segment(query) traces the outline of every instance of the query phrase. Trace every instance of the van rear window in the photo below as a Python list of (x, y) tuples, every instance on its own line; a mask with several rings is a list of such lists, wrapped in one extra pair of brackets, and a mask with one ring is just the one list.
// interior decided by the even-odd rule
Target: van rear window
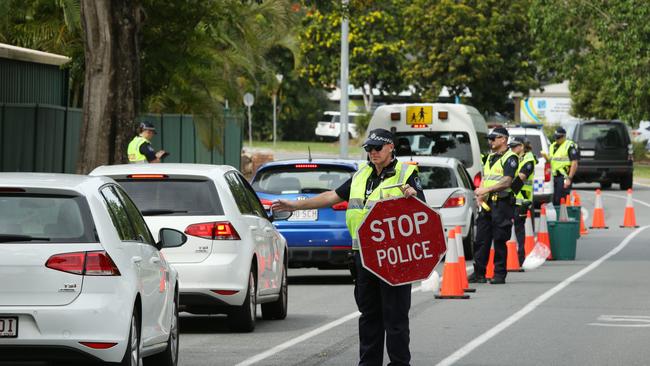
[(161, 215), (191, 216), (214, 215), (223, 215), (223, 209), (216, 189), (213, 182), (209, 180), (171, 179), (144, 179), (140, 180), (117, 180), (138, 207), (144, 216)]
[(94, 224), (87, 203), (83, 197), (77, 196), (38, 194), (0, 194), (0, 242), (41, 243), (84, 243), (97, 242), (94, 232)]
[(599, 145), (605, 148), (616, 148), (627, 147), (627, 142), (624, 137), (625, 129), (623, 125), (616, 123), (586, 123), (581, 126), (579, 131), (578, 144), (580, 147), (585, 142), (595, 142), (597, 146)]
[(511, 134), (511, 137), (522, 137), (530, 141), (532, 149), (533, 154), (538, 157), (541, 156), (540, 152), (542, 151), (541, 138), (541, 136), (537, 135), (517, 135)]
[(466, 166), (470, 168), (473, 164), (472, 150), (468, 132), (420, 132), (396, 133), (396, 152), (398, 156), (437, 156), (455, 158), (461, 161)]
[(423, 189), (441, 189), (459, 187), (454, 173), (452, 169), (444, 167), (438, 167), (418, 166), (418, 173)]

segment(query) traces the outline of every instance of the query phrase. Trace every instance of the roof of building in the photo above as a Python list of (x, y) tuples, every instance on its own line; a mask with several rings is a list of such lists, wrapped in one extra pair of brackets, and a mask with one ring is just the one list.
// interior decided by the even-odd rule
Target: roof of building
[(72, 60), (69, 57), (35, 50), (31, 49), (14, 46), (2, 43), (0, 43), (0, 58), (4, 58), (9, 59), (30, 62), (58, 66), (64, 65)]

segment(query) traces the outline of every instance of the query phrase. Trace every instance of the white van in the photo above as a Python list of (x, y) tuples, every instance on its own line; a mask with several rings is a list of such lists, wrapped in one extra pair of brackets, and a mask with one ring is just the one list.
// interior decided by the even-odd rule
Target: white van
[[(322, 139), (338, 140), (340, 136), (340, 111), (326, 111), (322, 121), (319, 121), (315, 130), (315, 135)], [(358, 138), (358, 134), (357, 127), (355, 122), (356, 118), (363, 115), (362, 113), (350, 112), (348, 114), (348, 128), (349, 138)]]
[(533, 193), (533, 200), (536, 207), (540, 207), (542, 203), (552, 202), (553, 191), (554, 189), (551, 173), (550, 163), (541, 156), (541, 152), (548, 154), (550, 145), (548, 140), (541, 129), (520, 127), (511, 127), (507, 129), (511, 138), (516, 136), (526, 138), (531, 142), (532, 152), (537, 157), (538, 162), (535, 168), (534, 176)]
[(487, 153), (489, 149), (487, 138), (488, 129), (484, 117), (473, 107), (461, 104), (435, 103), (422, 103), (420, 104), (397, 104), (380, 106), (374, 113), (368, 127), (367, 131), (379, 128), (390, 130), (395, 136), (396, 152), (398, 156), (437, 156), (455, 158), (461, 161), (471, 176), (475, 186), (479, 186), (482, 176), (481, 153)]

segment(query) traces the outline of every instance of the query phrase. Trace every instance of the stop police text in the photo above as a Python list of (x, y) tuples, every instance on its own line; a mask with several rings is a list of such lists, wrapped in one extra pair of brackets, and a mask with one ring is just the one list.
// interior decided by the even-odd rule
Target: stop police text
[[(370, 223), (370, 231), (376, 235), (371, 236), (371, 239), (376, 242), (383, 242), (388, 236), (390, 240), (396, 240), (396, 232), (397, 230), (402, 238), (407, 238), (415, 233), (420, 235), (422, 226), (428, 222), (428, 215), (423, 212), (415, 212), (412, 216), (405, 214), (398, 217), (391, 217), (380, 220), (375, 220)], [(392, 247), (377, 250), (376, 253), (379, 267), (383, 266), (383, 261), (387, 260), (389, 264), (393, 265), (399, 262), (402, 263), (418, 260), (432, 258), (433, 256), (430, 252), (430, 240), (423, 240), (425, 241), (412, 243), (405, 246)]]

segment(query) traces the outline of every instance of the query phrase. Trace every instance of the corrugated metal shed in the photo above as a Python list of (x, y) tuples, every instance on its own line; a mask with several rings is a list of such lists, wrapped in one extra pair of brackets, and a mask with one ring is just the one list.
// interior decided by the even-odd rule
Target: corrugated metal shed
[(60, 67), (71, 60), (67, 57), (0, 43), (0, 103), (28, 103), (47, 104), (61, 106), (67, 106), (68, 90), (68, 72)]

